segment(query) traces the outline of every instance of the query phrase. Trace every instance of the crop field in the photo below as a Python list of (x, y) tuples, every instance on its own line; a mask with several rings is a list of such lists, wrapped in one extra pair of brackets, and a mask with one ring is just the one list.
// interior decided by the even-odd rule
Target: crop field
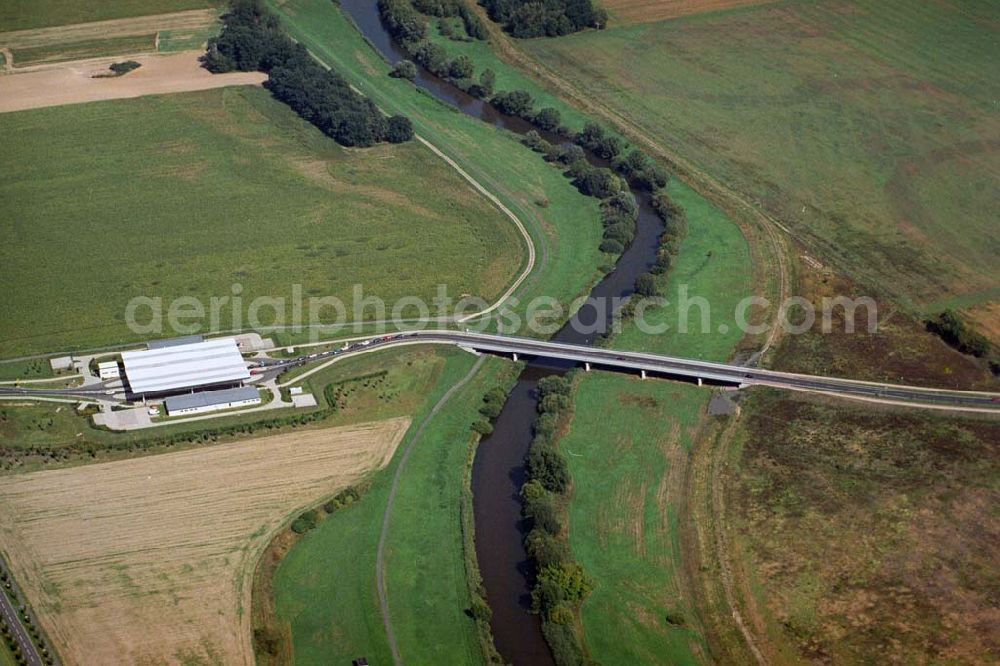
[(91, 2), (87, 0), (6, 0), (0, 7), (0, 32), (15, 31), (136, 17), (207, 8), (218, 8), (225, 3), (221, 0), (116, 0), (112, 2)]
[(607, 0), (601, 4), (612, 15), (612, 25), (655, 22), (690, 15), (728, 10), (741, 7), (765, 4), (777, 0)]
[(91, 58), (151, 52), (156, 51), (156, 33), (108, 39), (100, 39), (11, 49), (13, 65), (17, 67)]
[(582, 608), (584, 634), (591, 657), (601, 663), (694, 663), (707, 654), (680, 570), (681, 553), (677, 523), (688, 449), (697, 432), (709, 391), (686, 384), (641, 379), (608, 373), (593, 373), (585, 377), (578, 388), (569, 432), (560, 441), (559, 447), (566, 455), (575, 485), (570, 507), (570, 544), (573, 554), (596, 584)]
[(539, 255), (536, 270), (516, 294), (522, 304), (543, 293), (566, 304), (589, 288), (599, 277), (598, 268), (604, 260), (599, 250), (601, 231), (597, 200), (581, 195), (562, 174), (545, 163), (519, 142), (519, 137), (462, 114), (419, 91), (409, 82), (387, 77), (389, 67), (364, 39), (343, 12), (326, 0), (286, 0), (270, 3), (279, 14), (290, 35), (307, 46), (316, 57), (334, 67), (387, 112), (406, 114), (413, 120), (415, 131), (457, 161), (460, 166), (501, 199), (523, 222), (534, 240)]
[[(303, 298), (302, 323), (309, 324), (308, 298), (334, 296), (346, 302), (348, 320), (354, 320), (352, 297), (358, 284), (364, 297), (379, 296), (391, 306), (405, 295), (431, 300), (442, 283), (455, 299), (470, 293), (489, 300), (501, 294), (521, 267), (527, 250), (514, 225), (437, 156), (416, 143), (359, 150), (343, 150), (259, 87), (235, 88), (0, 114), (0, 169), (10, 175), (0, 183), (3, 234), (0, 308), (6, 313), (0, 328), (0, 356), (114, 344), (157, 334), (136, 335), (123, 321), (129, 299), (141, 296), (163, 299), (164, 312), (173, 298), (195, 297), (205, 309), (204, 330), (210, 323), (208, 299), (241, 296), (243, 305), (233, 317), (234, 299), (221, 309), (217, 329), (250, 325), (251, 303), (259, 295), (284, 300), (284, 323), (291, 324), (293, 289)], [(277, 322), (273, 308), (262, 307), (258, 321), (265, 325)], [(327, 306), (319, 319), (334, 320), (337, 313)], [(172, 334), (165, 317), (163, 335)]]
[(916, 311), (933, 311), (948, 306), (971, 307), (1000, 298), (1000, 239), (996, 234), (994, 194), (1000, 169), (1000, 125), (994, 112), (997, 50), (994, 3), (977, 0), (916, 4), (902, 0), (847, 0), (840, 2), (789, 2), (520, 43), (540, 62), (677, 154), (756, 201), (829, 263), (847, 272), (868, 289), (876, 288)]
[(874, 653), (889, 663), (987, 663), (997, 661), (1000, 642), (995, 601), (996, 563), (1000, 557), (1000, 522), (994, 509), (1000, 501), (997, 486), (1000, 424), (990, 420), (867, 408), (763, 391), (752, 396), (749, 412), (735, 443), (740, 467), (730, 491), (731, 532), (743, 546), (733, 556), (745, 560), (771, 657), (843, 664), (867, 663)]
[(5, 477), (0, 482), (0, 527), (6, 557), (66, 663), (164, 663), (250, 663), (250, 592), (254, 561), (273, 533), (291, 514), (388, 463), (409, 425), (409, 418), (332, 429), (315, 430), (129, 460)]
[[(459, 504), (471, 436), (470, 429), (485, 391), (510, 380), (510, 363), (488, 357), (486, 366), (437, 413), (412, 451), (398, 489), (386, 542), (386, 585), (390, 611), (401, 656), (407, 663), (482, 662), (474, 621), (464, 613), (471, 604), (465, 578)], [(291, 638), (296, 663), (345, 662), (364, 654), (373, 664), (392, 661), (378, 605), (375, 582), (376, 551), (390, 484), (397, 460), (374, 479), (372, 486), (357, 504), (332, 514), (286, 553), (272, 580), (276, 615)], [(451, 355), (438, 381), (427, 389), (424, 405), (413, 413), (414, 423), (419, 423), (450, 385), (464, 377), (475, 362), (472, 356), (456, 351)], [(255, 599), (255, 603), (271, 603), (268, 599)]]

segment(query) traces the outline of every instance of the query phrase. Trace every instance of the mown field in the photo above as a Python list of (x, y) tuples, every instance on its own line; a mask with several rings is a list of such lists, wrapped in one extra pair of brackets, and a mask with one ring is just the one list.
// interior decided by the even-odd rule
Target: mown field
[(741, 470), (730, 489), (728, 504), (734, 532), (742, 546), (733, 556), (746, 562), (756, 607), (748, 615), (759, 618), (760, 638), (770, 657), (833, 663), (868, 663), (873, 655), (895, 663), (990, 663), (1000, 659), (996, 601), (1000, 530), (996, 512), (1000, 426), (995, 420), (868, 408), (764, 392), (754, 394), (735, 446)]
[[(491, 357), (470, 383), (457, 392), (431, 422), (412, 451), (398, 489), (386, 544), (387, 596), (402, 659), (415, 663), (449, 662), (478, 663), (482, 657), (473, 620), (464, 613), (471, 606), (465, 577), (460, 520), (460, 497), (471, 438), (470, 425), (477, 418), (482, 396), (489, 388), (509, 381), (510, 364)], [(373, 664), (392, 660), (376, 597), (375, 564), (377, 546), (390, 483), (399, 461), (395, 462), (378, 475), (360, 502), (332, 514), (285, 555), (272, 581), (276, 616), (292, 642), (296, 663), (347, 661), (364, 654)], [(466, 376), (475, 358), (455, 350), (413, 418), (418, 425), (449, 385)], [(255, 599), (255, 603), (270, 603), (269, 599)], [(348, 396), (348, 409), (355, 398)]]
[(403, 418), (345, 427), (292, 433), (154, 456), (4, 477), (0, 483), (0, 523), (5, 557), (66, 663), (165, 663), (249, 663), (250, 593), (254, 562), (276, 529), (294, 513), (388, 463), (411, 422)]
[(112, 2), (90, 2), (86, 0), (7, 0), (0, 7), (0, 32), (30, 29), (167, 13), (195, 9), (222, 7), (225, 3), (221, 0), (116, 0)]
[(950, 306), (971, 307), (1000, 297), (1000, 239), (996, 230), (994, 196), (1000, 164), (1000, 126), (992, 109), (997, 93), (994, 63), (999, 55), (993, 3), (978, 0), (938, 3), (858, 0), (829, 3), (788, 2), (520, 43), (535, 58), (666, 147), (756, 201), (817, 252), (869, 288), (875, 288), (920, 312)]
[(574, 484), (570, 510), (569, 542), (573, 553), (596, 585), (582, 608), (583, 631), (591, 657), (601, 663), (698, 663), (707, 652), (683, 577), (678, 522), (687, 452), (698, 430), (709, 392), (691, 385), (648, 380), (607, 373), (596, 373), (583, 379), (578, 388), (569, 433), (560, 440), (560, 448), (567, 457)]
[(566, 303), (585, 291), (599, 276), (597, 269), (604, 260), (599, 250), (601, 231), (597, 200), (582, 195), (557, 171), (549, 166), (519, 142), (518, 137), (461, 114), (416, 89), (411, 83), (387, 77), (389, 67), (361, 36), (347, 17), (332, 3), (325, 0), (286, 0), (272, 3), (292, 37), (307, 45), (317, 57), (334, 67), (386, 111), (406, 114), (414, 123), (415, 130), (458, 162), (460, 166), (501, 199), (524, 223), (535, 242), (538, 253), (538, 268), (516, 295), (523, 303), (540, 293)]
[[(6, 269), (0, 277), (0, 305), (6, 314), (0, 328), (0, 356), (98, 346), (140, 339), (123, 321), (127, 304), (135, 296), (162, 298), (165, 310), (174, 298), (199, 298), (208, 313), (210, 297), (233, 297), (232, 284), (242, 285), (242, 323), (234, 321), (231, 301), (220, 310), (219, 329), (248, 325), (249, 304), (259, 295), (285, 299), (289, 323), (293, 285), (301, 285), (301, 298), (336, 296), (346, 301), (350, 320), (353, 284), (391, 304), (405, 295), (431, 300), (442, 283), (456, 299), (465, 293), (491, 299), (502, 293), (522, 266), (527, 251), (514, 225), (441, 160), (418, 143), (345, 151), (260, 89), (245, 87), (0, 114), (0, 167), (9, 175), (0, 183), (5, 241), (0, 256)], [(271, 324), (273, 310), (264, 307), (259, 320)], [(323, 317), (337, 317), (329, 307)]]

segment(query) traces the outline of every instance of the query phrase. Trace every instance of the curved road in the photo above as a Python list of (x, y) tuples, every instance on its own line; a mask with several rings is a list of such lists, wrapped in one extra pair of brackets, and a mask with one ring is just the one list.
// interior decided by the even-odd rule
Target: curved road
[[(372, 338), (355, 343), (348, 348), (317, 353), (272, 365), (274, 369), (288, 367), (337, 356), (371, 350), (373, 346), (424, 343), (450, 344), (482, 352), (554, 359), (609, 369), (651, 373), (657, 376), (680, 377), (738, 386), (760, 385), (791, 390), (816, 392), (849, 398), (935, 409), (1000, 413), (1000, 393), (949, 390), (791, 373), (649, 353), (624, 351), (510, 336), (452, 331), (420, 331)], [(307, 375), (301, 375), (285, 385), (296, 383)]]
[[(814, 392), (856, 399), (944, 410), (1000, 413), (1000, 393), (949, 390), (791, 373), (649, 353), (624, 351), (511, 336), (466, 332), (431, 330), (376, 337), (350, 345), (347, 349), (337, 349), (267, 364), (267, 371), (274, 371), (325, 359), (371, 350), (373, 345), (381, 347), (401, 344), (432, 343), (450, 344), (477, 351), (499, 354), (547, 358), (609, 369), (648, 373), (668, 377), (680, 377), (738, 386), (760, 385), (783, 389)], [(0, 394), (61, 396), (113, 399), (103, 388), (69, 389), (36, 389), (21, 387), (0, 387)], [(299, 376), (283, 385), (298, 383), (312, 372)]]

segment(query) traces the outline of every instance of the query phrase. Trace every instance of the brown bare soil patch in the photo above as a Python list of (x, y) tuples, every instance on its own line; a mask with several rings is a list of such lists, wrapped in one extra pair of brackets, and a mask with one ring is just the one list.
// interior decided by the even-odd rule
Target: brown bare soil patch
[(117, 57), (71, 62), (8, 75), (0, 76), (0, 113), (36, 108), (105, 100), (201, 90), (237, 85), (260, 85), (266, 78), (266, 74), (255, 72), (238, 72), (223, 74), (213, 74), (202, 68), (199, 61), (200, 50), (168, 55), (147, 55), (130, 58), (140, 63), (141, 67), (124, 76), (111, 78), (92, 78), (96, 73), (106, 73), (110, 64), (122, 59)]
[(250, 593), (254, 563), (274, 532), (295, 513), (388, 462), (409, 425), (409, 418), (397, 418), (380, 422), (286, 434), (161, 455), (7, 477), (0, 481), (0, 532), (5, 553), (66, 664), (155, 663), (207, 663), (250, 664)]
[(16, 49), (101, 39), (109, 39), (154, 33), (160, 30), (196, 30), (212, 24), (218, 18), (218, 12), (212, 9), (179, 12), (149, 16), (84, 23), (63, 26), (4, 32), (0, 34), (0, 47)]
[(767, 4), (776, 0), (607, 0), (603, 4), (621, 23), (645, 23), (658, 21), (690, 15), (724, 10), (747, 6)]
[(981, 334), (985, 335), (993, 344), (1000, 345), (1000, 302), (989, 302), (961, 311)]

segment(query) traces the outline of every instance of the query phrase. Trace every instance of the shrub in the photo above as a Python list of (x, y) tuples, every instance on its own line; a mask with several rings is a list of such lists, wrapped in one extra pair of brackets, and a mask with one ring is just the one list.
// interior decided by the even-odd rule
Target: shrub
[(472, 77), (474, 72), (474, 65), (470, 57), (464, 54), (450, 61), (448, 68), (448, 76), (453, 79), (468, 79)]
[(109, 69), (117, 76), (121, 76), (140, 67), (141, 63), (131, 60), (127, 61), (117, 62), (110, 65)]
[(561, 115), (558, 109), (550, 107), (546, 107), (539, 110), (533, 117), (532, 122), (539, 127), (545, 130), (554, 130), (560, 126), (561, 120)]
[(655, 276), (649, 273), (646, 273), (639, 276), (636, 280), (634, 288), (637, 295), (644, 297), (655, 297), (660, 295), (660, 288)]
[(555, 493), (563, 493), (569, 487), (570, 477), (565, 458), (556, 450), (549, 445), (542, 445), (537, 442), (530, 448), (528, 459), (528, 467), (531, 478), (538, 481), (548, 490)]
[(546, 566), (559, 564), (569, 559), (569, 550), (565, 543), (553, 537), (551, 533), (544, 529), (537, 527), (531, 530), (525, 540), (525, 544), (528, 555), (535, 563), (536, 568), (540, 570)]
[(416, 65), (411, 60), (402, 60), (395, 64), (389, 75), (395, 78), (401, 78), (409, 80), (414, 80), (418, 74)]
[(394, 144), (403, 143), (412, 139), (414, 134), (411, 121), (408, 117), (400, 115), (395, 115), (388, 118), (385, 136), (387, 141)]
[(621, 254), (624, 250), (624, 245), (621, 241), (611, 238), (609, 238), (602, 241), (599, 247), (599, 251), (610, 254)]
[(317, 511), (313, 509), (303, 513), (291, 523), (291, 529), (298, 534), (304, 534), (316, 527), (318, 519)]
[(497, 109), (506, 114), (526, 118), (530, 117), (534, 102), (533, 98), (527, 91), (519, 90), (512, 91), (502, 91), (494, 95), (490, 101)]
[(968, 328), (960, 316), (951, 310), (946, 310), (926, 321), (927, 330), (941, 337), (946, 343), (964, 353), (979, 357), (986, 357), (990, 351), (990, 342), (983, 336)]
[(473, 431), (484, 437), (490, 435), (493, 431), (493, 425), (487, 420), (481, 419), (474, 422), (472, 426)]

